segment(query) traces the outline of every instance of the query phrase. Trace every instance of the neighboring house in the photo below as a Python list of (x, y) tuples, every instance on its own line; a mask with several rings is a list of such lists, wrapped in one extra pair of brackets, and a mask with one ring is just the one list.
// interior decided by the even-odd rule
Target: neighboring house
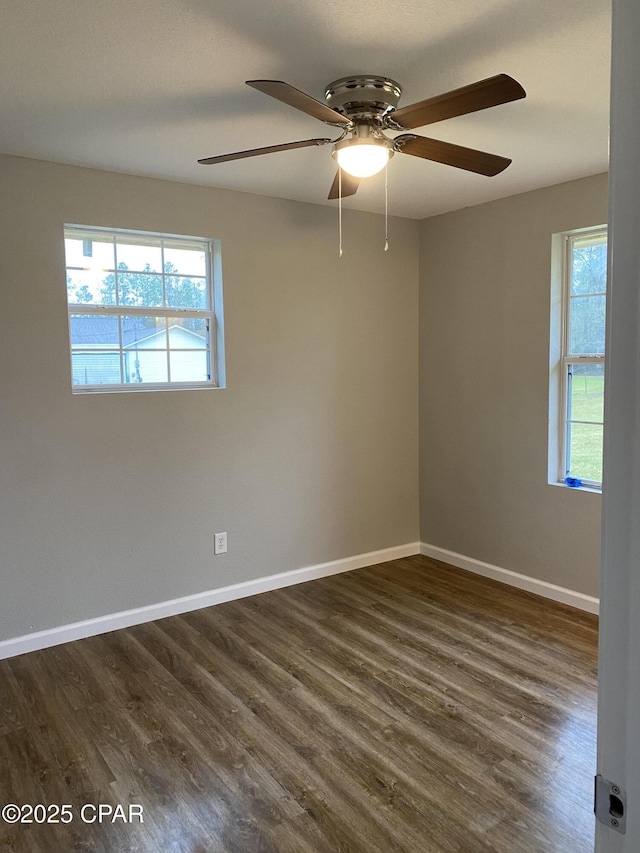
[[(153, 325), (141, 318), (122, 318), (122, 369), (125, 383), (157, 383), (169, 381), (168, 369), (172, 382), (194, 381), (196, 377), (204, 381), (208, 378), (209, 366), (206, 335), (175, 323), (166, 328), (155, 325), (155, 318), (149, 318)], [(71, 324), (72, 359), (73, 384), (80, 385), (121, 384), (121, 364), (120, 333), (117, 316), (73, 316)]]

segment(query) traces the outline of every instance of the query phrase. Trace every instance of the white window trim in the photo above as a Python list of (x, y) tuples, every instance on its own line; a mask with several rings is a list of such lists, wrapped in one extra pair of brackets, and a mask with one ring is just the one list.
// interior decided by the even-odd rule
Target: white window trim
[[(70, 303), (67, 296), (70, 359), (72, 366), (71, 325), (72, 315), (153, 316), (169, 318), (193, 318), (209, 320), (209, 379), (201, 382), (123, 383), (92, 385), (72, 385), (72, 394), (137, 393), (152, 391), (168, 391), (214, 389), (226, 388), (222, 279), (220, 241), (215, 239), (146, 231), (139, 231), (65, 223), (63, 232), (66, 238), (67, 231), (77, 230), (83, 233), (94, 233), (102, 236), (127, 237), (131, 239), (148, 237), (168, 241), (202, 243), (206, 248), (206, 278), (210, 304), (210, 308), (196, 310), (147, 306), (105, 306), (88, 303)], [(168, 377), (170, 373), (169, 357), (171, 352), (182, 351), (175, 348), (169, 349), (168, 344), (170, 326), (166, 323), (167, 345)], [(118, 349), (121, 365), (124, 357), (121, 328), (119, 327), (120, 339)], [(165, 269), (161, 273), (164, 287)], [(67, 269), (74, 269), (65, 265), (65, 283)], [(115, 273), (117, 290), (117, 268)]]
[[(569, 306), (572, 264), (572, 249), (574, 238), (607, 235), (607, 224), (580, 229), (577, 229), (553, 235), (552, 242), (551, 323), (550, 345), (549, 420), (549, 483), (569, 488), (565, 481), (568, 475), (567, 464), (569, 369), (572, 365), (605, 364), (605, 354), (568, 355), (569, 327)], [(583, 479), (580, 490), (602, 492), (602, 483)]]

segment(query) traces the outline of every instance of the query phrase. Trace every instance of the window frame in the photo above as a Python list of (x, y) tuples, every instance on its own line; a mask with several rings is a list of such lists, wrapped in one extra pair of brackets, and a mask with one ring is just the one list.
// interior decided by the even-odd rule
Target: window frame
[[(71, 302), (66, 288), (69, 337), (72, 394), (83, 394), (218, 389), (226, 387), (223, 307), (220, 241), (215, 239), (146, 231), (65, 223), (63, 230), (64, 239), (93, 234), (111, 238), (115, 246), (118, 239), (126, 238), (135, 243), (136, 238), (159, 240), (162, 253), (161, 272), (155, 273), (163, 278), (163, 295), (166, 291), (165, 279), (172, 274), (167, 274), (164, 269), (164, 241), (176, 244), (202, 243), (205, 254), (205, 276), (208, 307), (200, 309), (191, 309), (146, 305), (106, 305)], [(74, 384), (73, 379), (73, 357), (78, 351), (73, 349), (71, 321), (77, 315), (128, 317), (156, 317), (165, 319), (167, 366), (167, 381), (138, 383)], [(187, 351), (169, 346), (170, 327), (168, 321), (177, 318), (206, 320), (209, 325), (207, 355), (208, 379), (203, 381), (171, 381), (171, 353)], [(125, 349), (122, 338), (122, 324), (118, 323), (118, 347), (113, 350), (119, 357), (121, 379), (124, 375)], [(117, 293), (118, 264), (117, 255), (114, 255), (114, 272)], [(68, 271), (83, 268), (67, 266), (65, 253), (65, 289)]]
[[(566, 480), (570, 475), (569, 469), (570, 459), (570, 432), (572, 423), (604, 424), (604, 417), (602, 422), (590, 421), (578, 421), (569, 417), (569, 410), (572, 376), (571, 370), (573, 366), (595, 364), (605, 366), (605, 353), (597, 353), (576, 355), (570, 352), (570, 319), (572, 299), (607, 294), (588, 294), (572, 297), (571, 292), (573, 265), (573, 248), (576, 241), (591, 237), (603, 237), (608, 240), (608, 225), (602, 225), (565, 232), (557, 235), (562, 241), (561, 248), (561, 315), (560, 350), (558, 362), (560, 370), (559, 381), (558, 425), (558, 457), (557, 483), (566, 486)], [(598, 492), (602, 492), (602, 482), (580, 478), (582, 487)]]

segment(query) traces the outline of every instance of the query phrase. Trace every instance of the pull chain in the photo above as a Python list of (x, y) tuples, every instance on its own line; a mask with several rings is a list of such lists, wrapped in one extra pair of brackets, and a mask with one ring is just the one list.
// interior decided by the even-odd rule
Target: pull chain
[(388, 168), (388, 160), (386, 165), (385, 163), (385, 239), (384, 250), (386, 253), (389, 249), (388, 236)]
[(338, 170), (339, 190), (339, 258), (341, 258), (343, 253), (342, 248), (342, 170), (339, 166)]
[[(338, 255), (341, 259), (343, 255), (342, 242), (342, 170), (339, 166), (338, 171), (338, 185), (339, 193), (338, 197), (339, 203), (339, 250)], [(385, 166), (385, 235), (384, 252), (389, 251), (388, 232), (388, 163)]]

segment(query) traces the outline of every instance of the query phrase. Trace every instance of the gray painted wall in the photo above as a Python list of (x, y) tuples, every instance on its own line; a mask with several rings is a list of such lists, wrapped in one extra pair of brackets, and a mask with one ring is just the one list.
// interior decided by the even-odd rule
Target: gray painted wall
[(549, 329), (551, 234), (607, 222), (607, 178), (602, 174), (432, 218), (421, 222), (420, 277), (420, 421), (421, 537), (424, 542), (591, 595), (598, 595), (601, 496), (548, 484)]
[[(551, 233), (606, 222), (606, 176), (596, 176), (426, 220), (390, 220), (391, 252), (383, 253), (383, 218), (351, 211), (344, 212), (345, 257), (337, 259), (337, 212), (327, 207), (0, 156), (0, 562), (0, 639), (411, 541), (422, 541), (589, 594), (598, 594), (600, 496), (547, 485), (549, 294)], [(74, 396), (70, 389), (62, 226), (66, 222), (215, 237), (222, 241), (227, 341), (227, 390)], [(229, 554), (213, 557), (213, 532), (229, 533)], [(418, 516), (418, 361), (420, 373), (420, 520)], [(418, 355), (418, 281), (420, 286), (420, 359)]]
[[(418, 222), (399, 219), (390, 220), (390, 252), (383, 253), (384, 223), (381, 216), (344, 211), (344, 257), (337, 259), (337, 211), (331, 208), (2, 156), (0, 160), (0, 569), (0, 640), (18, 635), (418, 539), (418, 439), (417, 420)], [(227, 339), (227, 390), (75, 396), (71, 394), (62, 226), (66, 222), (212, 237), (221, 239)], [(229, 554), (213, 556), (213, 533), (228, 531)]]

